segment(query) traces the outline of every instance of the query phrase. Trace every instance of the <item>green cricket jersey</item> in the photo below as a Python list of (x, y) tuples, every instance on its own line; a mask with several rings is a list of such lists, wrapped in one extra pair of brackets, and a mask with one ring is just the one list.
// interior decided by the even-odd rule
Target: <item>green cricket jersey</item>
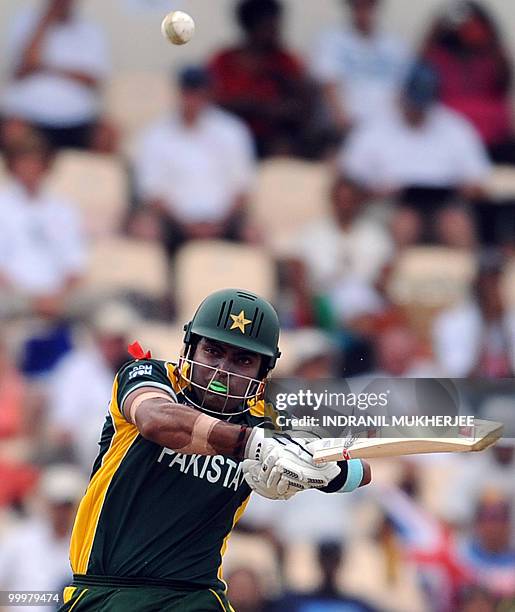
[[(184, 455), (143, 438), (136, 427), (125, 419), (120, 409), (126, 396), (138, 387), (153, 386), (165, 390), (180, 403), (184, 402), (183, 395), (174, 395), (180, 390), (176, 365), (150, 358), (130, 362), (122, 368), (115, 378), (109, 412), (101, 435), (100, 448), (88, 487), (79, 507), (71, 539), (70, 558), (74, 574), (151, 579), (194, 588), (224, 588), (221, 571), (222, 556), (232, 529), (243, 512), (251, 491), (243, 478), (240, 461), (223, 456)], [(230, 421), (255, 427), (265, 420), (263, 402), (257, 402), (250, 412), (234, 417)]]

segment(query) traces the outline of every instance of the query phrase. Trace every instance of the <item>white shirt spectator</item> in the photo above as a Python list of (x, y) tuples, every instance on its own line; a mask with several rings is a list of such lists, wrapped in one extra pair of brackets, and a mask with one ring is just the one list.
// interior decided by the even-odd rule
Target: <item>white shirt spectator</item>
[[(107, 364), (98, 350), (92, 346), (78, 349), (65, 356), (59, 364), (52, 378), (49, 389), (49, 421), (52, 428), (69, 434), (81, 466), (89, 474), (99, 450), (98, 443), (100, 439), (103, 426), (108, 413), (107, 408), (111, 397), (114, 375), (115, 374)], [(80, 421), (80, 429), (76, 426)]]
[[(4, 535), (0, 549), (0, 589), (11, 591), (39, 591), (46, 592), (59, 591), (70, 582), (72, 576), (69, 559), (69, 535), (59, 540), (53, 534), (49, 523), (39, 518), (25, 521), (14, 527), (10, 533)], [(57, 606), (27, 606), (22, 609), (31, 612), (55, 610)]]
[(501, 325), (487, 325), (483, 319), (477, 304), (470, 302), (463, 304), (459, 304), (441, 313), (435, 321), (433, 328), (433, 341), (434, 353), (446, 376), (460, 378), (469, 376), (478, 362), (481, 352), (488, 342), (489, 347), (497, 347), (500, 354), (506, 351), (511, 361), (511, 367), (515, 372), (515, 311), (506, 313)]
[(143, 135), (138, 151), (135, 170), (139, 193), (143, 200), (159, 199), (164, 201), (174, 216), (185, 223), (204, 222), (219, 222), (234, 204), (236, 197), (249, 191), (252, 181), (255, 167), (252, 142), (248, 130), (240, 120), (229, 114), (214, 107), (209, 107), (192, 127), (185, 125), (178, 116), (163, 119), (150, 126)]
[(393, 243), (387, 232), (376, 222), (367, 218), (357, 219), (347, 231), (340, 228), (330, 216), (306, 228), (297, 239), (295, 250), (297, 254), (305, 263), (310, 279), (310, 284), (318, 291), (327, 291), (335, 288), (343, 280), (352, 278), (368, 284), (375, 281), (384, 266), (394, 253)]
[(446, 187), (481, 184), (487, 177), (490, 169), (486, 154), (479, 137), (469, 122), (457, 114), (437, 104), (428, 111), (427, 119), (421, 127), (411, 127), (403, 118), (399, 109), (386, 113), (369, 124), (358, 127), (350, 137), (342, 151), (340, 165), (346, 173), (370, 187), (379, 190), (390, 190), (409, 186)]
[(447, 485), (441, 499), (442, 505), (441, 511), (445, 519), (456, 524), (467, 525), (472, 521), (476, 504), (481, 495), (488, 490), (494, 490), (506, 495), (515, 503), (515, 462), (504, 464), (496, 461), (492, 450), (486, 452), (456, 457), (451, 475), (447, 480)]
[(32, 199), (23, 188), (13, 181), (0, 192), (0, 272), (19, 292), (34, 296), (54, 293), (62, 289), (69, 277), (80, 274), (83, 270), (85, 263), (85, 249), (81, 234), (79, 218), (75, 208), (44, 190)]
[(356, 278), (350, 278), (338, 284), (329, 295), (329, 301), (333, 312), (341, 323), (346, 324), (351, 324), (353, 320), (361, 316), (368, 315), (378, 315), (386, 309), (386, 304), (384, 299), (373, 285)]
[[(78, 125), (95, 120), (100, 112), (100, 97), (98, 91), (73, 79), (42, 70), (10, 82), (6, 88), (3, 99), (2, 109), (5, 116), (18, 118), (56, 128)], [(77, 12), (68, 22), (51, 24), (45, 35), (42, 53), (42, 63), (49, 68), (81, 72), (101, 80), (108, 76), (109, 68), (109, 54), (103, 33), (97, 25), (82, 18)], [(11, 66), (15, 67), (35, 30), (40, 16), (40, 10), (26, 10), (19, 14), (9, 29), (8, 52)]]
[(386, 107), (392, 105), (408, 70), (411, 58), (407, 49), (401, 41), (395, 37), (379, 30), (366, 37), (353, 29), (335, 29), (325, 33), (320, 39), (312, 55), (311, 70), (315, 78), (324, 85), (331, 84), (338, 84), (343, 109), (353, 122), (372, 119)]

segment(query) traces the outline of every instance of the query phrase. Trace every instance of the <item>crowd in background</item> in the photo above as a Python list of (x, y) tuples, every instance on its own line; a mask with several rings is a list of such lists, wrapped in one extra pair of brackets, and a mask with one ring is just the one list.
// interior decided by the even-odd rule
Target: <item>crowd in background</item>
[[(76, 504), (88, 481), (116, 371), (128, 358), (126, 347), (143, 318), (177, 324), (179, 285), (176, 262), (182, 248), (193, 241), (218, 241), (252, 245), (272, 256), (278, 281), (273, 301), (290, 336), (287, 375), (311, 379), (354, 376), (479, 378), (500, 382), (473, 406), (477, 413), (515, 428), (514, 388), (501, 384), (515, 375), (515, 303), (506, 290), (515, 271), (515, 202), (492, 202), (487, 186), (495, 167), (515, 165), (511, 62), (493, 12), (480, 2), (455, 0), (440, 8), (416, 49), (383, 26), (381, 15), (385, 0), (343, 0), (341, 22), (326, 25), (306, 58), (297, 57), (284, 43), (285, 8), (279, 0), (238, 0), (234, 6), (239, 38), (198, 65), (184, 66), (172, 80), (178, 95), (168, 114), (143, 127), (129, 151), (123, 147), (124, 131), (105, 114), (102, 92), (110, 77), (110, 57), (100, 24), (85, 21), (75, 0), (46, 0), (35, 10), (23, 10), (10, 26), (7, 47), (11, 70), (0, 90), (0, 140), (5, 176), (0, 185), (0, 461), (0, 590), (58, 589), (69, 582), (68, 538)], [(515, 610), (515, 446), (506, 439), (497, 448), (471, 458), (449, 457), (377, 464), (376, 484), (350, 496), (298, 495), (289, 503), (253, 499), (229, 549), (226, 576), (237, 612), (373, 610), (490, 612)], [(52, 190), (49, 179), (62, 152), (72, 149), (123, 163), (128, 197), (118, 235), (161, 245), (170, 268), (169, 294), (151, 305), (139, 296), (118, 296), (86, 304), (78, 298), (85, 281), (93, 242), (75, 204)], [(286, 248), (276, 252), (267, 241), (267, 227), (260, 227), (249, 213), (261, 167), (280, 158), (296, 158), (325, 167), (330, 178), (320, 216), (293, 235)], [(452, 264), (463, 259), (472, 266), (469, 285), (460, 300), (433, 310), (420, 325), (416, 314), (403, 308), (389, 289), (404, 256), (424, 247), (440, 249)], [(282, 202), (270, 202), (269, 228)]]

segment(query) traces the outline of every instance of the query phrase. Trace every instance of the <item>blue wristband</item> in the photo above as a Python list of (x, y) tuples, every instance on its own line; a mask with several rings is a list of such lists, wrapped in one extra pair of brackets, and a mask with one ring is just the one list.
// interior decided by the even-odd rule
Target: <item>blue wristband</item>
[(347, 478), (344, 486), (337, 492), (342, 493), (351, 492), (358, 488), (362, 481), (364, 473), (363, 465), (360, 459), (352, 459), (347, 462)]

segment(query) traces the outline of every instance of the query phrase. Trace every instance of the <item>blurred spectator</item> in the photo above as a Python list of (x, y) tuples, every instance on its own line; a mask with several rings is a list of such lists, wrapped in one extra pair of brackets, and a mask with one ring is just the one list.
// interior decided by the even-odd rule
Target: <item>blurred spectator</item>
[(488, 252), (480, 259), (478, 272), (473, 294), (466, 302), (457, 305), (441, 313), (435, 321), (433, 331), (433, 345), (436, 358), (447, 375), (455, 378), (472, 376), (494, 378), (504, 378), (513, 376), (515, 369), (515, 311), (509, 310), (504, 298), (501, 285), (503, 271), (505, 263), (500, 255), (494, 252)]
[(21, 124), (27, 123), (41, 131), (53, 147), (93, 148), (107, 153), (115, 148), (114, 130), (103, 122), (100, 89), (108, 74), (109, 58), (103, 33), (97, 25), (84, 19), (76, 9), (75, 0), (48, 0), (36, 9), (31, 8), (21, 12), (9, 29), (8, 51), (12, 68), (12, 75), (3, 97), (2, 111), (5, 119), (3, 133), (4, 141), (14, 137)]
[(190, 239), (215, 238), (240, 239), (244, 237), (246, 204), (255, 168), (251, 139), (248, 130), (240, 120), (211, 104), (211, 80), (202, 68), (190, 67), (181, 71), (179, 76), (180, 98), (177, 112), (151, 125), (142, 135), (135, 166), (136, 181), (140, 198), (147, 208), (157, 214), (161, 221), (160, 225), (167, 250), (172, 255), (182, 243)]
[[(316, 490), (308, 490), (294, 497), (283, 504), (272, 503), (268, 500), (257, 495), (252, 495), (241, 523), (244, 527), (263, 532), (273, 533), (277, 541), (284, 547), (291, 545), (305, 545), (312, 546), (321, 540), (338, 536), (351, 537), (356, 526), (360, 509), (360, 503), (367, 494), (361, 491), (351, 495), (326, 495)], [(314, 520), (314, 517), (323, 517), (323, 520)]]
[(466, 594), (465, 587), (480, 587), (499, 602), (500, 598), (512, 599), (515, 594), (515, 550), (510, 542), (512, 508), (507, 498), (491, 489), (484, 491), (474, 503), (474, 517), (470, 529), (462, 535), (451, 530), (403, 492), (386, 488), (378, 498), (396, 529), (398, 537), (406, 555), (416, 564), (421, 580), (426, 592), (429, 607), (436, 612), (445, 612), (458, 609), (458, 603)]
[(312, 56), (312, 73), (323, 87), (327, 105), (334, 121), (341, 130), (346, 130), (354, 124), (363, 121), (367, 122), (373, 119), (387, 107), (392, 105), (409, 65), (410, 59), (408, 51), (402, 40), (383, 31), (377, 24), (378, 14), (382, 0), (343, 0), (350, 12), (350, 25), (343, 28), (338, 27), (322, 34)]
[(504, 612), (505, 609), (508, 612), (509, 608), (498, 608), (497, 605), (496, 598), (494, 597), (483, 589), (475, 587), (469, 587), (458, 595), (457, 608), (457, 612)]
[(409, 75), (396, 109), (357, 129), (350, 137), (343, 149), (340, 162), (342, 168), (356, 179), (361, 181), (370, 189), (381, 194), (397, 195), (401, 204), (399, 215), (394, 221), (394, 236), (403, 245), (418, 241), (423, 233), (423, 225), (431, 224), (431, 230), (436, 226), (437, 238), (445, 244), (462, 248), (474, 246), (474, 230), (467, 210), (453, 203), (455, 197), (478, 198), (482, 193), (490, 168), (486, 153), (478, 136), (467, 120), (437, 103), (438, 79), (433, 69), (423, 64), (417, 64)]
[(392, 235), (399, 249), (422, 244), (438, 244), (452, 248), (469, 250), (477, 247), (478, 237), (473, 216), (466, 201), (458, 199), (453, 189), (439, 188), (416, 187), (402, 190), (397, 199), (398, 208), (393, 216), (391, 224)]
[(5, 507), (11, 507), (19, 509), (22, 505), (23, 501), (34, 488), (38, 480), (39, 473), (36, 467), (26, 462), (13, 460), (9, 461), (2, 458), (0, 461), (0, 511)]
[[(59, 590), (72, 579), (69, 559), (69, 540), (77, 504), (87, 486), (80, 473), (72, 466), (63, 464), (50, 467), (42, 474), (39, 493), (42, 506), (41, 510), (25, 520), (13, 529), (3, 538), (0, 550), (0, 584), (2, 590), (39, 591), (48, 592)], [(28, 606), (26, 610), (48, 610), (53, 608)]]
[[(503, 423), (505, 427), (505, 434), (493, 447), (482, 453), (473, 454), (469, 456), (457, 456), (453, 464), (453, 469), (449, 471), (441, 501), (441, 512), (447, 521), (458, 527), (462, 527), (472, 522), (475, 503), (482, 491), (489, 487), (494, 489), (509, 497), (515, 508), (515, 421), (514, 400), (513, 396), (505, 395), (492, 395), (482, 404), (480, 414), (482, 418)], [(512, 528), (515, 536), (515, 521)]]
[(484, 148), (475, 130), (467, 120), (437, 102), (439, 85), (436, 73), (428, 65), (416, 64), (405, 82), (398, 104), (391, 113), (387, 113), (355, 130), (342, 151), (341, 167), (354, 178), (363, 182), (365, 186), (381, 193), (395, 193), (408, 187), (445, 188), (455, 189), (467, 195), (479, 193), (490, 169)]
[(515, 549), (511, 543), (511, 524), (513, 508), (508, 499), (492, 492), (485, 492), (479, 500), (476, 507), (473, 529), (459, 547), (459, 556), (470, 576), (469, 582), (482, 587), (497, 598), (515, 598)]
[(444, 14), (437, 18), (424, 45), (423, 56), (438, 72), (440, 79), (440, 98), (443, 103), (466, 117), (475, 127), (487, 146), (494, 161), (500, 163), (515, 163), (515, 140), (513, 136), (512, 114), (510, 90), (512, 82), (512, 67), (510, 63), (508, 50), (504, 46), (493, 18), (485, 7), (478, 2), (467, 0), (455, 0), (447, 8)]
[(295, 332), (290, 349), (292, 354), (290, 355), (291, 371), (289, 375), (296, 378), (301, 378), (310, 381), (326, 379), (330, 379), (336, 374), (339, 357), (336, 346), (327, 333), (315, 328), (304, 328)]
[[(52, 376), (49, 391), (49, 419), (50, 433), (54, 451), (70, 449), (74, 460), (78, 461), (85, 472), (89, 473), (98, 452), (98, 443), (107, 412), (107, 407), (111, 398), (113, 379), (119, 368), (130, 358), (126, 348), (139, 321), (138, 317), (131, 307), (121, 302), (111, 302), (99, 307), (92, 321), (92, 336), (90, 340), (82, 343), (62, 359)], [(80, 421), (80, 428), (76, 427)]]
[(32, 298), (35, 310), (47, 314), (56, 314), (61, 310), (64, 299), (80, 278), (85, 266), (85, 249), (76, 207), (51, 193), (45, 188), (45, 181), (51, 168), (52, 157), (44, 142), (36, 135), (31, 135), (6, 151), (5, 156), (10, 181), (0, 192), (0, 213), (2, 220), (0, 227), (0, 284), (6, 299), (13, 300), (13, 293)]
[(252, 568), (242, 567), (233, 571), (227, 578), (228, 591), (231, 603), (238, 612), (273, 612), (270, 603), (266, 600), (259, 577)]
[(466, 574), (457, 559), (455, 541), (452, 533), (434, 516), (406, 491), (387, 486), (376, 491), (378, 504), (384, 509), (386, 519), (381, 529), (389, 532), (389, 547), (399, 547), (404, 557), (414, 564), (417, 570), (418, 580), (425, 594), (426, 604), (425, 608), (434, 612), (448, 612), (455, 610), (456, 596), (459, 590), (465, 583)]
[(426, 359), (420, 354), (418, 341), (414, 333), (406, 326), (398, 326), (386, 329), (376, 337), (375, 348), (377, 369), (372, 376), (379, 377), (430, 378), (438, 374), (432, 362)]
[(302, 231), (295, 243), (296, 256), (302, 261), (307, 277), (305, 283), (301, 285), (302, 275), (296, 274), (299, 295), (305, 286), (314, 294), (328, 297), (333, 315), (341, 320), (349, 319), (371, 309), (375, 311), (381, 309), (381, 300), (373, 289), (373, 285), (380, 275), (382, 269), (394, 254), (394, 246), (389, 235), (381, 225), (365, 212), (370, 196), (362, 186), (346, 176), (337, 176), (331, 188), (331, 209), (326, 216)]
[(313, 108), (313, 95), (301, 63), (286, 47), (282, 39), (282, 25), (283, 7), (279, 0), (241, 0), (237, 6), (236, 17), (243, 34), (243, 40), (239, 45), (218, 52), (210, 61), (210, 70), (214, 80), (214, 92), (216, 101), (227, 110), (236, 114), (245, 121), (253, 133), (257, 152), (260, 157), (280, 154), (291, 155), (306, 155), (308, 131)]
[(344, 558), (344, 548), (338, 540), (320, 542), (317, 547), (317, 560), (321, 573), (321, 583), (319, 587), (311, 592), (300, 594), (288, 593), (278, 602), (277, 610), (288, 612), (370, 612), (374, 610), (366, 601), (346, 595), (338, 585), (338, 577)]

